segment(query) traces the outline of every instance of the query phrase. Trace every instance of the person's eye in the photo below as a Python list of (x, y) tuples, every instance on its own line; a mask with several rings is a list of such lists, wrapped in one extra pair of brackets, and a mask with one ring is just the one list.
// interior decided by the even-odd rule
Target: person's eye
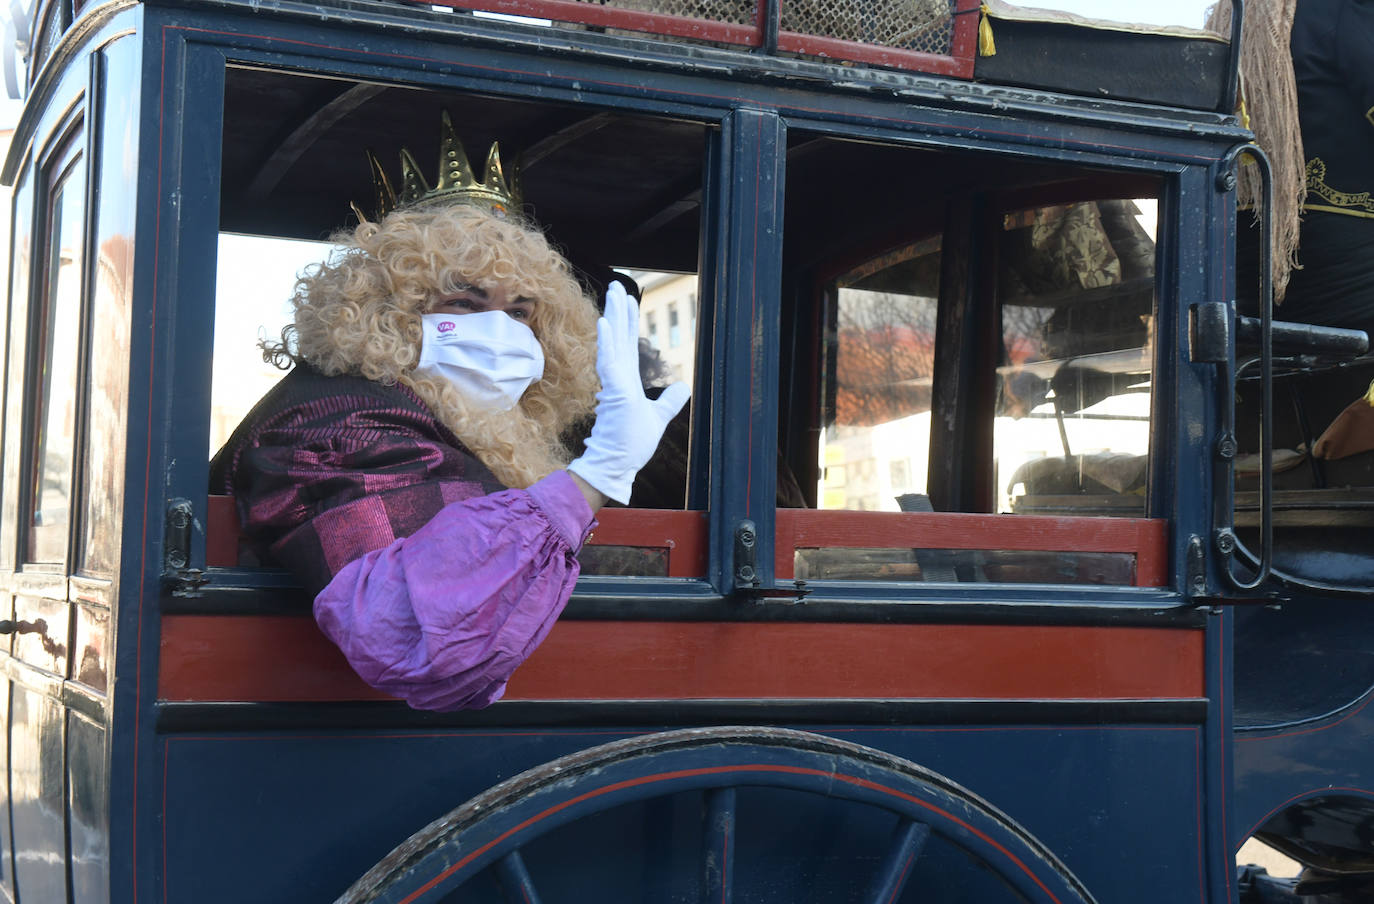
[(527, 321), (531, 318), (531, 313), (528, 309), (522, 308), (517, 308), (506, 311), (513, 318), (520, 321)]
[(436, 310), (446, 310), (463, 313), (470, 312), (474, 310), (473, 302), (470, 298), (462, 296), (457, 297), (441, 299), (436, 306)]

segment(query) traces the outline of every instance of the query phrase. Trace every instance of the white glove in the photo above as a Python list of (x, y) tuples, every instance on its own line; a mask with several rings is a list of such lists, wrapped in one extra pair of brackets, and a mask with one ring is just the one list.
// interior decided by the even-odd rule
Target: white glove
[(684, 406), (690, 394), (689, 386), (680, 382), (670, 385), (654, 401), (645, 396), (639, 373), (638, 307), (619, 282), (612, 282), (607, 290), (604, 314), (597, 322), (598, 342), (597, 371), (602, 387), (598, 394), (594, 425), (582, 456), (570, 463), (567, 469), (579, 476), (600, 493), (623, 504), (629, 502), (634, 476), (652, 457), (668, 424)]

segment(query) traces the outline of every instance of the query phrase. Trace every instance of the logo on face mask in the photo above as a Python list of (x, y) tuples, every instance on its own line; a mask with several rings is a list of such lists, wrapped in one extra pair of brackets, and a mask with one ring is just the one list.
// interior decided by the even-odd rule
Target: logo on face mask
[(451, 383), (468, 399), (483, 406), (508, 410), (516, 404), (530, 385), (543, 376), (544, 360), (542, 348), (530, 328), (501, 311), (488, 311), (454, 317), (450, 315), (428, 314), (422, 316), (422, 344), (415, 374), (441, 378)]

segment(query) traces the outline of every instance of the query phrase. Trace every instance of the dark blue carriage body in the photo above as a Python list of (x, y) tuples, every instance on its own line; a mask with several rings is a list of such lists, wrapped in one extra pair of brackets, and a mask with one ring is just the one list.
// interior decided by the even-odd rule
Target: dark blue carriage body
[[(949, 830), (915, 856), (900, 900), (1237, 901), (1233, 849), (1296, 802), (1365, 820), (1364, 697), (1358, 592), (1299, 608), (1305, 592), (1290, 588), (1284, 615), (1229, 606), (1235, 592), (1211, 540), (1234, 500), (1216, 455), (1237, 351), (1228, 332), (1221, 362), (1197, 355), (1198, 308), (1235, 296), (1232, 149), (1249, 138), (1231, 117), (1204, 109), (981, 82), (824, 58), (766, 26), (777, 5), (759, 3), (760, 49), (665, 18), (666, 41), (595, 20), (577, 30), (389, 3), (45, 5), (35, 17), (31, 90), (4, 173), (13, 193), (1, 569), (11, 611), (3, 737), (8, 751), (7, 818), (0, 819), (0, 898), (26, 901), (330, 901), (421, 828), (496, 784), (598, 745), (692, 726), (785, 726), (874, 749), (942, 776), (994, 807), (996, 829), (871, 777), (848, 783), (936, 813)], [(479, 713), (421, 714), (360, 686), (312, 628), (308, 603), (287, 573), (216, 558), (227, 527), (206, 491), (215, 327), (240, 299), (215, 297), (221, 232), (319, 239), (368, 193), (362, 146), (429, 135), (438, 109), (467, 105), (494, 120), (468, 123), (483, 139), (513, 133), (551, 158), (609, 122), (623, 144), (588, 152), (585, 197), (569, 163), (545, 204), (551, 235), (602, 263), (698, 274), (697, 350), (686, 504), (663, 547), (694, 562), (640, 577), (585, 574), (559, 625), (502, 701)], [(990, 460), (994, 387), (960, 363), (1004, 341), (986, 320), (999, 231), (1015, 211), (1102, 198), (1152, 198), (1157, 206), (1147, 365), (1148, 476), (1131, 496), (1133, 519), (996, 513), (991, 480), (964, 462)], [(942, 242), (939, 334), (968, 336), (965, 354), (937, 353), (932, 404), (949, 425), (930, 439), (933, 514), (822, 523), (778, 508), (774, 490), (785, 461), (814, 486), (817, 425), (801, 418), (826, 337), (798, 326), (835, 273), (895, 246), (863, 225), (882, 222), (885, 233)], [(568, 822), (551, 803), (522, 852), (543, 900), (702, 900), (718, 890), (703, 862), (703, 816), (720, 803), (710, 782), (646, 794)], [(732, 893), (737, 901), (872, 900), (869, 881), (908, 815), (820, 787), (731, 780)], [(55, 555), (28, 487), (46, 464), (36, 358), (62, 315), (31, 313), (62, 293), (47, 245), (64, 218), (84, 224), (74, 347), (71, 512)], [(955, 580), (818, 580), (799, 571), (808, 548), (882, 547), (884, 542), (983, 554)], [(744, 766), (712, 742), (664, 764), (647, 758), (625, 787)], [(1312, 657), (1346, 639), (1341, 668), (1270, 674), (1264, 664), (1284, 633), (1302, 634)], [(1005, 549), (1054, 551), (1063, 580), (987, 578)], [(1130, 577), (1083, 584), (1078, 551), (1132, 556)], [(452, 899), (501, 901), (501, 879), (481, 873)], [(768, 769), (809, 777), (812, 764), (783, 753)], [(689, 208), (696, 228), (653, 229)], [(589, 778), (581, 797), (620, 793)], [(692, 178), (654, 182), (653, 171), (677, 168)], [(624, 229), (596, 216), (597, 192)], [(883, 540), (925, 529), (940, 540)]]

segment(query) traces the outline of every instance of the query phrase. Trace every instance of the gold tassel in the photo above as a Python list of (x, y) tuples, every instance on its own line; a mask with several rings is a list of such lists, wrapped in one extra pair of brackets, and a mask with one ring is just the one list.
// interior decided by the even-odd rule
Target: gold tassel
[(1374, 407), (1374, 381), (1371, 382), (1369, 389), (1363, 399), (1371, 406)]
[(996, 55), (996, 49), (987, 4), (982, 4), (980, 12), (980, 20), (978, 32), (978, 40), (979, 56), (986, 57)]
[(1239, 106), (1239, 115), (1241, 126), (1247, 130), (1251, 130), (1251, 123), (1249, 114), (1245, 100), (1242, 94)]

